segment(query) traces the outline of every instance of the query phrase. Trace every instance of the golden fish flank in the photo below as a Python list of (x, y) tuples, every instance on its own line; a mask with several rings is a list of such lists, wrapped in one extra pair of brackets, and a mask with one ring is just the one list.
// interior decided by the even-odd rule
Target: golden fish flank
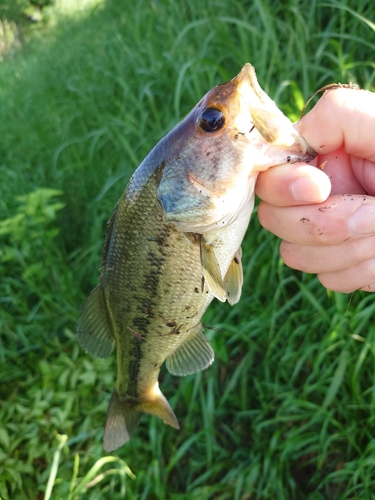
[(128, 441), (137, 428), (142, 413), (156, 415), (173, 427), (179, 428), (176, 417), (158, 387), (158, 375), (163, 361), (173, 375), (186, 375), (206, 368), (213, 362), (214, 354), (204, 335), (200, 319), (214, 297), (233, 305), (239, 300), (243, 281), (240, 246), (249, 222), (254, 201), (254, 186), (258, 172), (286, 162), (309, 161), (316, 155), (273, 102), (259, 87), (253, 67), (247, 63), (236, 78), (227, 83), (217, 86), (207, 93), (186, 117), (161, 140), (136, 170), (109, 220), (101, 267), (100, 283), (91, 293), (84, 305), (78, 322), (77, 333), (80, 345), (94, 356), (105, 358), (110, 355), (116, 344), (118, 377), (110, 402), (105, 423), (104, 445), (105, 451), (112, 451)]

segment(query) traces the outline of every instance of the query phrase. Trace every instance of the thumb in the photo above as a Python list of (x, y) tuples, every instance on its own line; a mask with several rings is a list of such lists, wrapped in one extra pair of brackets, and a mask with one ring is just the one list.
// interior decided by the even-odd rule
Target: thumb
[(305, 164), (285, 164), (268, 170), (259, 174), (256, 186), (256, 194), (264, 201), (275, 206), (289, 206), (324, 202), (329, 195), (331, 190), (331, 183), (327, 175), (321, 170), (315, 167)]

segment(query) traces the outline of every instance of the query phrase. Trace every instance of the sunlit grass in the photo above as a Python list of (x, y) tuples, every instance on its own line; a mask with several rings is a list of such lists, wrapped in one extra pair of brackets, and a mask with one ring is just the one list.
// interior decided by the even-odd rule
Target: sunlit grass
[(66, 15), (66, 14), (74, 16), (78, 13), (83, 13), (89, 9), (105, 4), (105, 0), (81, 0), (78, 2), (74, 0), (55, 0), (53, 6), (56, 11), (57, 15)]
[(351, 2), (244, 1), (140, 1), (62, 2), (55, 5), (56, 21), (0, 67), (0, 384), (0, 495), (2, 499), (174, 499), (344, 500), (353, 498), (371, 500), (375, 495), (374, 435), (375, 431), (375, 304), (372, 294), (355, 293), (353, 297), (327, 292), (314, 278), (289, 270), (280, 260), (276, 238), (259, 227), (255, 213), (243, 246), (245, 284), (241, 302), (234, 307), (213, 302), (203, 321), (214, 329), (206, 332), (216, 354), (216, 362), (205, 372), (179, 379), (162, 370), (159, 383), (180, 421), (181, 431), (169, 428), (156, 418), (144, 416), (136, 436), (109, 458), (102, 449), (103, 423), (115, 376), (115, 361), (94, 359), (79, 348), (74, 333), (78, 312), (86, 294), (96, 284), (106, 222), (131, 173), (155, 143), (215, 84), (232, 78), (247, 60), (255, 65), (261, 85), (293, 119), (297, 119), (305, 101), (323, 84), (352, 81), (365, 88), (373, 88), (375, 44), (372, 7), (363, 0), (354, 7)]

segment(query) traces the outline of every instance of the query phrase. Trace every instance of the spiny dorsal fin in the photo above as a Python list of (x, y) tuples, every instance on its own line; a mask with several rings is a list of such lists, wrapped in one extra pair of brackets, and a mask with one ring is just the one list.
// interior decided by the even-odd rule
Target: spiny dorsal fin
[(118, 207), (118, 203), (117, 203), (112, 213), (110, 218), (107, 223), (105, 242), (103, 248), (102, 257), (102, 261), (100, 267), (100, 271), (103, 272), (106, 268), (108, 254), (110, 247), (110, 246), (112, 239), (112, 235), (115, 230), (115, 224), (117, 213)]
[(200, 323), (196, 328), (196, 332), (171, 355), (166, 359), (166, 366), (169, 372), (174, 375), (183, 376), (200, 371), (211, 365), (214, 359), (214, 352), (203, 332), (203, 328)]
[(107, 358), (111, 353), (114, 347), (115, 343), (114, 337), (107, 313), (107, 309), (101, 285), (98, 285), (91, 293), (84, 304), (77, 324), (77, 336), (79, 343), (83, 349), (98, 358)]
[(219, 265), (215, 254), (212, 245), (205, 243), (203, 235), (200, 238), (200, 250), (201, 262), (203, 269), (205, 281), (209, 289), (218, 300), (225, 302), (227, 297), (223, 282)]
[(242, 255), (241, 247), (235, 254), (233, 258), (226, 274), (224, 278), (224, 286), (227, 294), (227, 298), (228, 302), (232, 305), (236, 304), (240, 299), (243, 282), (243, 272), (241, 259)]
[(137, 405), (130, 405), (121, 401), (116, 389), (114, 389), (110, 401), (106, 417), (105, 430), (103, 444), (105, 451), (110, 452), (118, 448), (127, 442), (136, 431), (140, 420), (141, 412)]

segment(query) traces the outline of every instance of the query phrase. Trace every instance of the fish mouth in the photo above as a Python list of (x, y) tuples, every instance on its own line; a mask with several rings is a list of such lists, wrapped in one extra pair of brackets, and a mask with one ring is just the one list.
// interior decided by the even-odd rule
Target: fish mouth
[(236, 85), (240, 102), (243, 102), (237, 121), (237, 125), (239, 129), (244, 129), (244, 123), (249, 123), (249, 112), (251, 117), (252, 128), (245, 135), (252, 133), (254, 129), (260, 135), (270, 154), (276, 163), (271, 164), (267, 163), (267, 167), (284, 163), (309, 162), (313, 160), (317, 155), (314, 149), (309, 145), (304, 137), (300, 135), (291, 122), (282, 112), (271, 98), (263, 91), (258, 82), (254, 68), (250, 63), (246, 63), (238, 75), (231, 81)]

